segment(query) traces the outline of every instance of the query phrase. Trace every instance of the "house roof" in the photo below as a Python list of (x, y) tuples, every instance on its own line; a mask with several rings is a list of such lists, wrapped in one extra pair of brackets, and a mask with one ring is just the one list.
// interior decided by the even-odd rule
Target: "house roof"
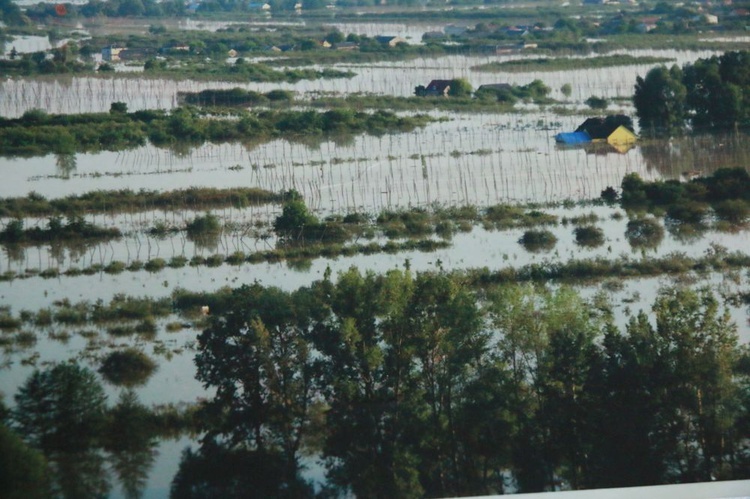
[(587, 143), (591, 142), (591, 137), (584, 131), (579, 132), (570, 132), (558, 133), (555, 137), (556, 142), (570, 145)]
[(443, 92), (451, 86), (452, 80), (432, 80), (425, 89), (428, 91)]
[(632, 119), (624, 115), (611, 115), (604, 118), (601, 117), (589, 118), (582, 123), (574, 132), (585, 132), (593, 139), (605, 139), (611, 135), (619, 126), (623, 126), (632, 132), (634, 129)]

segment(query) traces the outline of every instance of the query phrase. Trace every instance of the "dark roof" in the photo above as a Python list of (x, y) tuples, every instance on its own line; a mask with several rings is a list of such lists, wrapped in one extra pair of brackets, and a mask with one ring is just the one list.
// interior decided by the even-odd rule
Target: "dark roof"
[(586, 132), (593, 139), (605, 139), (620, 126), (624, 126), (631, 131), (634, 131), (632, 119), (624, 115), (611, 115), (604, 118), (599, 117), (586, 119), (574, 132)]
[(376, 41), (377, 41), (382, 44), (386, 44), (397, 38), (397, 36), (383, 35), (379, 35), (375, 37)]
[(432, 80), (426, 88), (427, 91), (444, 92), (451, 84), (453, 80)]

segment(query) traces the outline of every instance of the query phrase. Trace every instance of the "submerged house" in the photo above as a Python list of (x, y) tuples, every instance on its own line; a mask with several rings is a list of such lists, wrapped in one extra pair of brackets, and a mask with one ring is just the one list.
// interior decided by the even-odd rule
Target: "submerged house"
[(591, 142), (606, 142), (621, 152), (625, 152), (636, 142), (637, 138), (633, 130), (633, 123), (630, 117), (623, 115), (611, 115), (603, 118), (599, 117), (586, 119), (574, 132), (560, 133), (555, 136), (555, 140), (559, 143), (569, 145), (585, 144)]
[(453, 80), (433, 80), (425, 87), (421, 85), (415, 88), (415, 95), (422, 97), (433, 96), (447, 96), (450, 90)]

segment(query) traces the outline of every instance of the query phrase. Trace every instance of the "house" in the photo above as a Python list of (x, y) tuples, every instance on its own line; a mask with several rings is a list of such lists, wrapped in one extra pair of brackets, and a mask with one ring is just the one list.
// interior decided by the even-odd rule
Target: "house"
[(447, 96), (451, 85), (453, 80), (432, 80), (424, 90), (424, 96)]
[(556, 142), (566, 145), (575, 145), (589, 143), (591, 142), (591, 137), (585, 132), (568, 132), (558, 133), (555, 137)]
[(119, 60), (126, 61), (143, 60), (147, 59), (155, 54), (155, 50), (150, 48), (132, 48), (121, 50), (118, 55)]
[(424, 41), (445, 39), (446, 38), (446, 34), (442, 32), (438, 31), (428, 31), (423, 34), (422, 39)]
[(170, 53), (189, 52), (191, 47), (187, 44), (181, 43), (172, 43), (174, 44), (169, 44), (162, 47), (159, 50), (160, 53)]
[(568, 145), (581, 144), (592, 142), (605, 142), (609, 144), (622, 152), (626, 152), (636, 141), (638, 137), (634, 134), (632, 119), (624, 115), (611, 115), (604, 118), (599, 117), (586, 119), (574, 132), (564, 133), (560, 133), (555, 136), (555, 140), (559, 143)]
[(703, 20), (706, 24), (711, 25), (718, 25), (719, 21), (718, 16), (710, 14), (704, 14), (703, 16)]
[(408, 43), (406, 39), (398, 36), (376, 36), (375, 39), (380, 44), (389, 46), (390, 47), (394, 47), (401, 43)]
[(126, 50), (125, 47), (121, 47), (116, 45), (109, 45), (111, 46), (104, 47), (101, 52), (102, 60), (108, 62), (116, 62), (120, 60), (120, 55), (122, 51)]
[(443, 31), (445, 35), (450, 36), (463, 36), (468, 30), (468, 28), (464, 26), (459, 26), (452, 24), (446, 25)]
[(637, 138), (633, 131), (633, 123), (630, 117), (623, 115), (611, 115), (604, 118), (599, 117), (586, 119), (575, 131), (578, 132), (585, 131), (591, 137), (592, 141), (606, 141), (610, 143), (630, 143), (635, 142)]
[(636, 31), (640, 33), (646, 33), (651, 31), (657, 28), (657, 23), (661, 20), (657, 17), (644, 17), (635, 27)]

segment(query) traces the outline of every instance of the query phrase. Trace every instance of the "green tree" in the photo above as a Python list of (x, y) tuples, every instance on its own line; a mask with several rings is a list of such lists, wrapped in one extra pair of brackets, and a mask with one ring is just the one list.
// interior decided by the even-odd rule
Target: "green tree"
[(127, 112), (127, 104), (123, 102), (112, 102), (110, 108), (110, 113), (113, 114), (126, 114)]
[(211, 325), (199, 337), (199, 352), (196, 357), (197, 377), (205, 386), (216, 388), (216, 396), (206, 405), (211, 423), (207, 429), (209, 439), (220, 436), (226, 441), (229, 450), (242, 449), (277, 455), (283, 462), (283, 480), (290, 486), (301, 483), (299, 477), (299, 450), (308, 418), (308, 409), (314, 395), (311, 368), (311, 353), (308, 346), (307, 313), (303, 299), (300, 303), (302, 310), (297, 310), (296, 295), (292, 296), (275, 288), (265, 289), (257, 284), (236, 289), (220, 307), (213, 309)]
[(47, 450), (68, 450), (85, 448), (91, 445), (96, 439), (104, 421), (106, 396), (94, 373), (89, 370), (74, 363), (63, 363), (42, 371), (36, 370), (21, 387), (15, 397), (16, 407), (13, 412), (13, 418), (21, 435), (36, 447)]
[(687, 65), (684, 72), (684, 81), (687, 92), (687, 104), (692, 112), (691, 121), (694, 128), (731, 128), (747, 121), (750, 112), (743, 97), (743, 88), (748, 88), (742, 76), (725, 80), (723, 74), (727, 74), (731, 71), (727, 69), (722, 71), (721, 65), (725, 64), (740, 75), (744, 72), (736, 67), (735, 58), (731, 57), (721, 60), (717, 56), (707, 59), (700, 59), (691, 65)]
[(459, 412), (471, 401), (464, 398), (463, 389), (475, 380), (485, 367), (484, 355), (488, 348), (489, 334), (483, 330), (481, 317), (474, 298), (465, 287), (444, 274), (422, 273), (417, 276), (403, 313), (403, 319), (393, 322), (397, 329), (407, 333), (403, 339), (392, 336), (389, 320), (384, 325), (386, 344), (392, 344), (391, 337), (405, 343), (406, 349), (414, 353), (414, 379), (417, 393), (423, 393), (421, 402), (424, 413), (413, 433), (419, 436), (420, 474), (427, 496), (464, 495), (473, 490), (481, 490), (487, 485), (480, 479), (481, 471), (475, 467), (473, 455), (464, 446), (459, 434)]
[(0, 489), (4, 497), (8, 499), (29, 499), (50, 497), (50, 493), (46, 461), (43, 454), (27, 446), (19, 436), (4, 424), (0, 422)]
[(302, 238), (305, 228), (312, 226), (318, 225), (318, 221), (316, 217), (310, 213), (300, 194), (295, 191), (291, 191), (287, 194), (288, 198), (283, 205), (282, 214), (277, 217), (274, 223), (274, 231), (280, 236), (293, 239)]
[(472, 95), (473, 89), (471, 85), (465, 78), (460, 78), (451, 80), (449, 90), (447, 94), (453, 97), (468, 97)]
[(322, 389), (330, 408), (326, 414), (327, 428), (324, 455), (330, 459), (329, 476), (333, 485), (351, 489), (355, 495), (363, 497), (407, 497), (423, 495), (424, 490), (419, 480), (419, 462), (409, 429), (414, 427), (415, 408), (419, 407), (418, 391), (413, 378), (414, 354), (405, 315), (409, 298), (413, 292), (413, 278), (409, 272), (391, 271), (384, 276), (362, 275), (354, 268), (340, 276), (335, 284), (327, 279), (318, 285), (317, 292), (329, 298), (332, 317), (329, 327), (316, 334), (316, 347), (323, 356), (319, 365)]
[(687, 90), (682, 82), (682, 71), (675, 65), (671, 69), (661, 66), (651, 69), (647, 74), (645, 78), (637, 77), (633, 99), (641, 130), (647, 133), (655, 135), (669, 135), (680, 131), (685, 127)]

